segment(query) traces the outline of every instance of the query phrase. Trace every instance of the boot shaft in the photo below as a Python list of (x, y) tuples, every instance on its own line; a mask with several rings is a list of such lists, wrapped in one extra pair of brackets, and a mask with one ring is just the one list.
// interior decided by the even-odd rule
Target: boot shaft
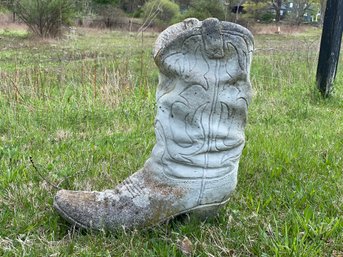
[(185, 179), (214, 179), (222, 177), (232, 172), (237, 173), (239, 159), (244, 145), (244, 130), (247, 118), (247, 111), (251, 96), (251, 87), (249, 77), (253, 45), (253, 38), (249, 31), (238, 25), (227, 22), (221, 22), (216, 19), (208, 19), (202, 22), (195, 19), (191, 19), (170, 27), (158, 37), (154, 53), (154, 58), (160, 72), (159, 84), (157, 92), (157, 112), (155, 126), (157, 142), (152, 155), (151, 160), (162, 166), (165, 174), (170, 177)]

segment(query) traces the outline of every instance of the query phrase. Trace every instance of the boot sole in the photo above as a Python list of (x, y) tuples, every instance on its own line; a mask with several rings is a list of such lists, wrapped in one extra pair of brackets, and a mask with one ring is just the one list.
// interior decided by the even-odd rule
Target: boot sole
[(185, 214), (188, 213), (195, 216), (197, 218), (201, 220), (205, 220), (209, 218), (215, 217), (218, 213), (218, 211), (230, 200), (228, 199), (224, 201), (219, 203), (217, 203), (209, 204), (197, 206), (186, 211), (178, 214), (179, 215)]
[[(193, 215), (194, 216), (198, 219), (203, 220), (214, 217), (218, 214), (219, 209), (223, 207), (229, 200), (228, 198), (227, 200), (223, 201), (224, 202), (203, 205), (199, 205), (195, 207), (186, 210), (173, 215), (159, 221), (157, 224), (149, 225), (146, 227), (153, 227), (160, 224), (168, 221), (180, 215), (187, 214)], [(54, 208), (58, 211), (63, 218), (67, 220), (71, 224), (84, 229), (93, 229), (91, 226), (88, 226), (84, 224), (77, 221), (68, 215), (63, 209), (59, 207), (59, 205), (54, 202), (53, 204)], [(100, 230), (98, 229), (94, 229), (95, 230)]]

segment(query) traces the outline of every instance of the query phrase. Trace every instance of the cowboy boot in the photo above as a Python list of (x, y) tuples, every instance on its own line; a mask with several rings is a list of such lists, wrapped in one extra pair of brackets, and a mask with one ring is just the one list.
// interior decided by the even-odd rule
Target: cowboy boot
[(250, 32), (239, 25), (211, 18), (201, 22), (196, 19), (189, 19), (168, 28), (159, 35), (154, 48), (154, 59), (160, 72), (157, 94), (157, 113), (155, 123), (156, 142), (151, 155), (142, 168), (113, 189), (100, 192), (74, 191), (60, 190), (54, 198), (54, 207), (68, 221), (80, 227), (96, 229), (115, 230), (119, 228), (148, 227), (162, 222), (184, 213), (197, 213), (204, 216), (213, 214), (228, 201), (230, 195), (236, 186), (239, 160), (245, 143), (244, 130), (246, 122), (248, 105), (251, 99), (251, 87), (249, 76), (253, 47), (253, 38)]

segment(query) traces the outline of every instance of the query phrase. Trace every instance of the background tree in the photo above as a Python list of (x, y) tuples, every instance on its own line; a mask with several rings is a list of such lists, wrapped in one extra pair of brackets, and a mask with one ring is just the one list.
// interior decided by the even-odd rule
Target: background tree
[(191, 3), (191, 0), (175, 0), (175, 2), (179, 4), (181, 12), (182, 12), (188, 9)]
[(93, 0), (74, 0), (74, 5), (78, 16), (85, 16), (91, 13), (93, 8)]
[[(153, 24), (164, 27), (173, 23), (189, 17), (193, 17), (203, 20), (209, 17), (214, 17), (222, 20), (238, 22), (246, 26), (252, 22), (257, 21), (261, 21), (266, 23), (275, 21), (278, 22), (286, 15), (288, 23), (300, 25), (304, 20), (304, 13), (315, 17), (320, 6), (322, 17), (324, 17), (324, 13), (326, 0), (210, 0), (103, 0), (0, 0), (14, 14), (19, 10), (22, 20), (37, 34), (43, 36), (52, 36), (59, 33), (58, 31), (61, 24), (68, 24), (72, 17), (71, 13), (75, 10), (70, 6), (75, 6), (78, 24), (103, 27), (123, 27), (127, 23), (132, 22), (132, 17), (145, 19), (144, 26)], [(44, 19), (49, 19), (55, 26), (50, 25), (46, 26), (52, 28), (56, 32), (47, 32)], [(244, 5), (243, 15), (239, 12), (243, 9), (237, 7)], [(141, 20), (137, 19), (134, 24), (141, 24)], [(51, 19), (52, 15), (56, 17)]]
[(119, 2), (119, 0), (93, 0), (94, 3), (98, 4), (102, 4), (117, 5)]
[(14, 6), (15, 0), (0, 0), (0, 4), (2, 8), (3, 7), (8, 10), (12, 12), (12, 21), (15, 22), (16, 20), (16, 14), (14, 8)]
[(120, 0), (119, 3), (120, 8), (125, 12), (130, 14), (133, 13), (137, 13), (141, 10), (144, 5), (146, 1), (147, 0)]
[(143, 14), (147, 24), (148, 25), (153, 22), (154, 23), (160, 26), (165, 26), (171, 23), (172, 20), (177, 18), (180, 14), (180, 9), (178, 4), (169, 0), (148, 0), (143, 7)]
[[(298, 25), (300, 25), (304, 20), (304, 15), (310, 11), (312, 10), (313, 13), (311, 14), (315, 15), (317, 14), (318, 8), (318, 0), (293, 0), (293, 4), (292, 11), (289, 18), (291, 23)], [(317, 7), (316, 9), (316, 5), (317, 3)]]
[(188, 10), (183, 14), (183, 18), (187, 18), (192, 17), (196, 18), (200, 20), (203, 20), (209, 17), (214, 17), (219, 19), (220, 20), (226, 20), (227, 16), (227, 11), (228, 11), (224, 3), (224, 1), (218, 0), (209, 1), (207, 0), (191, 0), (189, 4)]
[(281, 20), (281, 12), (282, 8), (283, 0), (271, 0), (272, 6), (275, 11), (275, 21), (278, 22)]
[(272, 14), (269, 9), (270, 9), (270, 1), (268, 0), (250, 0), (246, 2), (245, 1), (244, 7), (247, 12), (247, 17), (251, 18), (255, 21), (269, 22), (273, 20), (275, 15)]

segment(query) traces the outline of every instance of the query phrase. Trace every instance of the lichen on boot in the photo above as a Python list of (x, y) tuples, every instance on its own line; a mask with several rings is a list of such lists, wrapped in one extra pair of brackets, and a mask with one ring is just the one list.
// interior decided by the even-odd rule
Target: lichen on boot
[(247, 29), (239, 25), (211, 18), (203, 21), (189, 19), (171, 26), (161, 33), (157, 39), (154, 50), (154, 59), (159, 71), (159, 83), (156, 95), (157, 112), (155, 122), (156, 143), (149, 158), (141, 169), (112, 189), (101, 192), (73, 191), (60, 190), (54, 198), (54, 208), (69, 222), (83, 228), (114, 231), (120, 228), (149, 227), (170, 219), (181, 214), (195, 212), (204, 216), (215, 214), (219, 207), (223, 207), (236, 187), (239, 161), (245, 142), (244, 130), (246, 124), (248, 107), (251, 100), (251, 86), (249, 77), (253, 48), (253, 37)]

